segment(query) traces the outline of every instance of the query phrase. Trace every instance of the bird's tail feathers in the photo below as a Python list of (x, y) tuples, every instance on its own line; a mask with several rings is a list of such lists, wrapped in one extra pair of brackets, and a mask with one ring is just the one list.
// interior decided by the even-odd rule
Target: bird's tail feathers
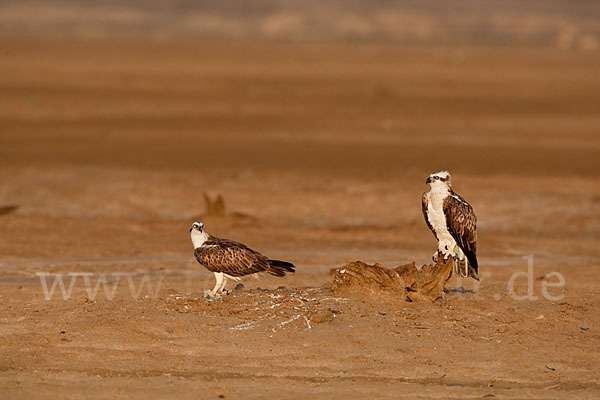
[(475, 254), (473, 253), (469, 253), (467, 254), (466, 254), (468, 262), (468, 276), (471, 277), (476, 280), (479, 281), (478, 270), (478, 262)]
[(276, 276), (281, 277), (285, 276), (286, 272), (295, 273), (295, 268), (294, 264), (288, 262), (277, 260), (269, 260), (269, 268), (267, 272), (272, 275)]

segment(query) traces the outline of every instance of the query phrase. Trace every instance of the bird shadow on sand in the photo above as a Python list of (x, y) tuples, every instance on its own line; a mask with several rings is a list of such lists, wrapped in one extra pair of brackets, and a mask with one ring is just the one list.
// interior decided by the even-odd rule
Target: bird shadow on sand
[(475, 292), (473, 290), (469, 289), (467, 289), (461, 286), (461, 287), (456, 288), (452, 289), (448, 289), (444, 288), (444, 293), (449, 294), (447, 293), (452, 293), (471, 294), (475, 294)]

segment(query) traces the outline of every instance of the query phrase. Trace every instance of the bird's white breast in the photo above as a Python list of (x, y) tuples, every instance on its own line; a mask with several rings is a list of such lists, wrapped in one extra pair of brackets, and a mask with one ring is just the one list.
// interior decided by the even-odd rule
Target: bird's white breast
[(208, 234), (205, 232), (201, 232), (197, 230), (192, 230), (191, 234), (191, 238), (194, 246), (194, 249), (201, 247), (203, 244), (208, 238)]
[(427, 195), (429, 202), (427, 214), (429, 222), (433, 228), (437, 235), (439, 240), (441, 240), (443, 236), (450, 235), (447, 228), (446, 218), (443, 209), (443, 205), (444, 199), (450, 194), (446, 186), (442, 184), (443, 185), (433, 185)]

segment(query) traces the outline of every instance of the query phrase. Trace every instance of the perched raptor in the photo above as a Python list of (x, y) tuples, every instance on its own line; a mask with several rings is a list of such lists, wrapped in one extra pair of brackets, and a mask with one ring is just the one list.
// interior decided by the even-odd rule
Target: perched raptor
[(477, 235), (477, 219), (472, 207), (466, 200), (452, 190), (451, 183), (451, 174), (445, 170), (430, 175), (425, 182), (430, 185), (430, 190), (422, 195), (422, 209), (426, 223), (438, 241), (438, 249), (434, 256), (435, 261), (440, 253), (445, 259), (450, 256), (454, 257), (457, 275), (463, 277), (471, 277), (478, 280), (478, 264), (476, 255)]
[(288, 262), (270, 259), (258, 252), (249, 248), (243, 244), (230, 240), (217, 238), (206, 233), (203, 223), (195, 222), (190, 229), (191, 238), (194, 246), (194, 255), (197, 261), (207, 269), (215, 274), (216, 284), (213, 290), (207, 294), (212, 297), (221, 294), (226, 293), (225, 288), (228, 278), (239, 282), (243, 276), (265, 272), (275, 276), (282, 277), (288, 272), (295, 272), (295, 266)]

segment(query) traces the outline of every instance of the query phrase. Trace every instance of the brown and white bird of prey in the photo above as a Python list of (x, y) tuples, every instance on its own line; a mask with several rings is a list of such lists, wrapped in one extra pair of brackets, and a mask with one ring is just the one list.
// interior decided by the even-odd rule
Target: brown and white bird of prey
[(258, 252), (249, 248), (243, 244), (227, 239), (222, 239), (209, 235), (204, 229), (204, 224), (200, 222), (194, 222), (190, 229), (191, 237), (194, 247), (194, 255), (197, 261), (207, 269), (215, 274), (216, 284), (213, 290), (207, 294), (212, 297), (226, 293), (225, 288), (228, 278), (238, 282), (245, 276), (264, 272), (279, 277), (285, 276), (286, 272), (295, 272), (295, 266), (288, 262), (270, 259)]
[(425, 182), (430, 185), (430, 190), (422, 195), (422, 209), (426, 223), (438, 241), (438, 249), (433, 258), (437, 262), (437, 256), (441, 254), (446, 259), (450, 256), (454, 257), (457, 276), (471, 277), (479, 281), (478, 272), (478, 262), (476, 257), (477, 235), (477, 219), (472, 207), (466, 200), (452, 190), (451, 183), (451, 174), (445, 170), (430, 175)]

